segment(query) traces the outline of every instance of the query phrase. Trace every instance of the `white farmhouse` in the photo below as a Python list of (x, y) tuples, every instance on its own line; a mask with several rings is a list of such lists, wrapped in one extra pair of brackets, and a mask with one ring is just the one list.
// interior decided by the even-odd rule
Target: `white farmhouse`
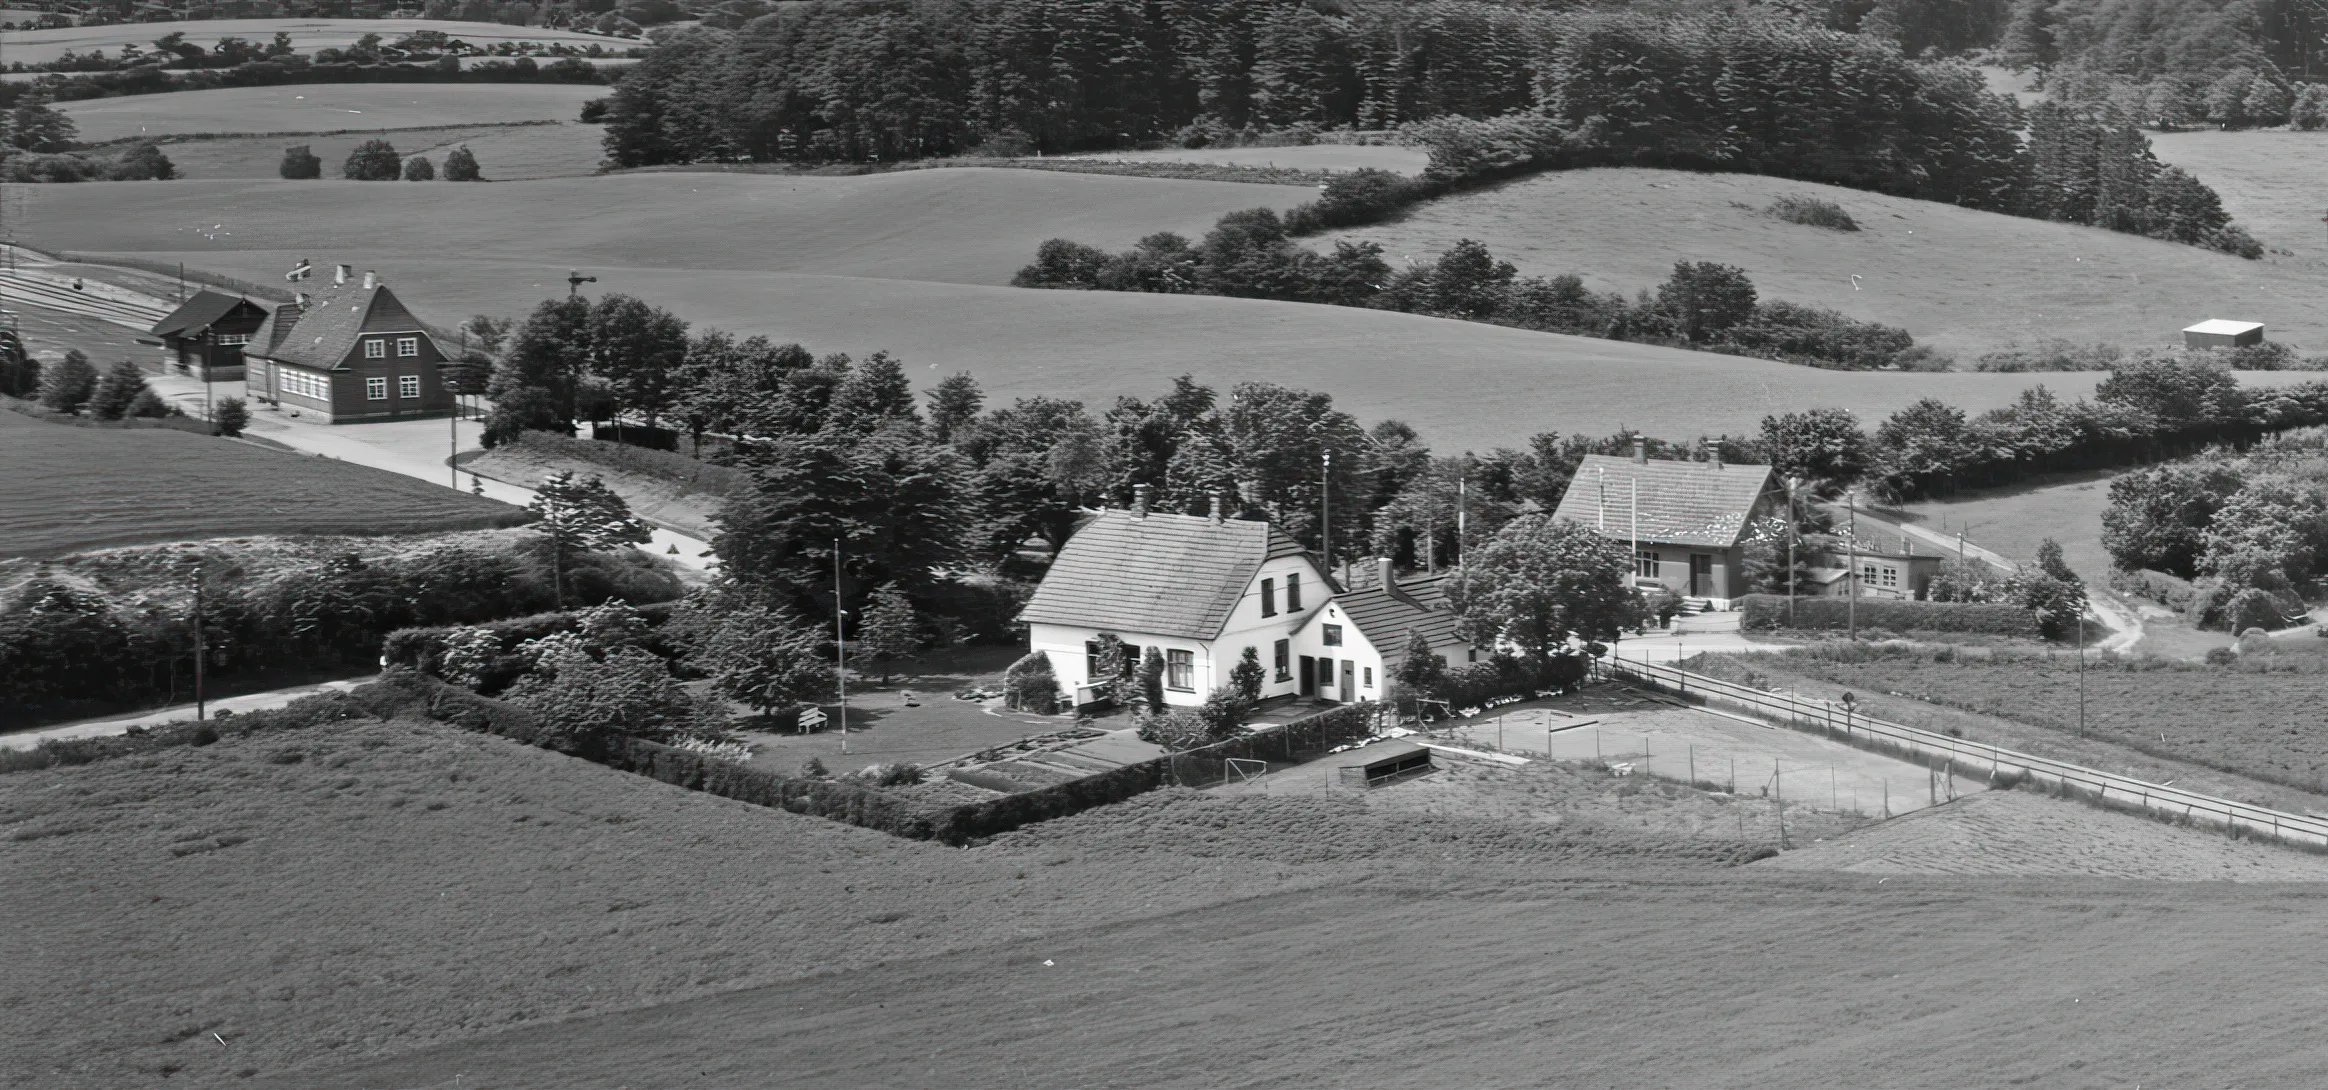
[(1111, 679), (1093, 677), (1103, 634), (1123, 641), (1127, 668), (1155, 647), (1165, 659), (1165, 695), (1168, 705), (1199, 706), (1214, 688), (1228, 685), (1231, 671), (1249, 647), (1269, 673), (1263, 697), (1309, 697), (1345, 702), (1382, 699), (1387, 661), (1395, 667), (1411, 631), (1423, 631), (1452, 663), (1466, 661), (1470, 650), (1453, 637), (1452, 615), (1433, 617), (1423, 598), (1379, 585), (1343, 601), (1321, 567), (1298, 543), (1266, 522), (1223, 518), (1217, 498), (1210, 517), (1149, 512), (1146, 486), (1140, 486), (1132, 509), (1101, 511), (1070, 538), (1022, 612), (1032, 650), (1045, 652), (1061, 687), (1079, 704), (1095, 701)]

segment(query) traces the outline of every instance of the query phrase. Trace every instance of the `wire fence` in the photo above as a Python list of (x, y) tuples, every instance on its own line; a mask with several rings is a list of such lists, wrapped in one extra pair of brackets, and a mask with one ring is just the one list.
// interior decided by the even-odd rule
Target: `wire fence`
[(2230, 800), (1876, 719), (1831, 701), (1806, 699), (1786, 692), (1768, 692), (1659, 664), (1612, 656), (1600, 669), (1609, 675), (1689, 700), (1734, 707), (1755, 716), (1801, 730), (1818, 732), (1855, 747), (1903, 756), (1949, 775), (1985, 774), (1991, 782), (2027, 780), (2065, 797), (2080, 797), (2114, 808), (2137, 810), (2161, 817), (2220, 826), (2230, 835), (2268, 836), (2285, 843), (2328, 851), (2328, 820)]

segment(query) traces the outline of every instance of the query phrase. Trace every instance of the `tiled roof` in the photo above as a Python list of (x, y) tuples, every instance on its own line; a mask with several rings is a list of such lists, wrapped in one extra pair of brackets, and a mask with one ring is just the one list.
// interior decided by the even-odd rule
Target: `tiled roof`
[(279, 304), (253, 334), (245, 355), (265, 357), (280, 346), (305, 309), (304, 304), (297, 302)]
[(1209, 517), (1152, 513), (1140, 518), (1125, 509), (1101, 511), (1067, 542), (1021, 613), (1022, 621), (1089, 627), (1102, 630), (1210, 640), (1218, 635), (1268, 557), (1298, 554), (1301, 548), (1267, 523), (1235, 519), (1215, 523)]
[[(255, 354), (301, 366), (326, 370), (338, 367), (350, 356), (362, 334), (395, 332), (427, 335), (421, 322), (383, 284), (367, 288), (352, 286), (313, 298), (302, 313), (289, 306), (280, 309), (260, 331), (268, 336), (254, 339), (254, 344), (266, 343), (268, 347)], [(295, 324), (283, 329), (284, 312), (293, 311)]]
[(1336, 600), (1345, 614), (1382, 656), (1385, 669), (1393, 668), (1404, 659), (1410, 634), (1419, 630), (1436, 650), (1463, 643), (1457, 629), (1458, 620), (1439, 591), (1440, 575), (1420, 580), (1396, 583), (1395, 591), (1379, 584), (1339, 595)]
[(242, 298), (205, 289), (197, 292), (154, 325), (149, 332), (158, 335), (188, 335), (206, 328), (232, 313), (246, 301)]
[(1637, 463), (1621, 456), (1586, 455), (1555, 512), (1555, 518), (1572, 520), (1619, 539), (1633, 536), (1634, 486), (1638, 481), (1638, 536), (1642, 542), (1722, 548), (1736, 544), (1760, 495), (1772, 484), (1767, 466), (1660, 460)]

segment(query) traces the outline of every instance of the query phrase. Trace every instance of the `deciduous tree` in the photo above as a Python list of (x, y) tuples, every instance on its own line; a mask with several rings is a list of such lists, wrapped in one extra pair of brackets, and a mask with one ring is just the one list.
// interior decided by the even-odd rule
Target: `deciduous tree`
[(1461, 604), (1463, 632), (1473, 643), (1483, 646), (1514, 646), (1537, 657), (1563, 652), (1576, 640), (1592, 654), (1627, 628), (1639, 628), (1645, 615), (1640, 599), (1629, 584), (1633, 563), (1624, 542), (1605, 537), (1584, 526), (1541, 514), (1517, 517), (1479, 550), (1469, 563), (1468, 589)]
[(564, 600), (564, 557), (567, 550), (598, 551), (648, 543), (652, 538), (649, 525), (632, 514), (626, 502), (596, 475), (578, 481), (572, 471), (560, 470), (544, 480), (527, 506), (539, 519), (534, 525), (553, 545), (553, 572), (561, 608)]

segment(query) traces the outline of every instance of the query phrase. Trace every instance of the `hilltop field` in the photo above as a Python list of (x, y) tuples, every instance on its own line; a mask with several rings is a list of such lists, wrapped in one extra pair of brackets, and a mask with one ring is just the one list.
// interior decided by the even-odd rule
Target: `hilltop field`
[[(1433, 202), (1398, 222), (1351, 229), (1318, 241), (1369, 239), (1384, 244), (1393, 261), (1437, 253), (1461, 238), (1479, 239), (1527, 275), (1578, 274), (1593, 288), (1633, 293), (1664, 280), (1676, 261), (1715, 261), (1742, 266), (1764, 297), (1823, 307), (1901, 327), (1970, 367), (1980, 353), (2048, 337), (2132, 347), (2175, 343), (2180, 328), (2211, 316), (2265, 321), (2275, 338), (2328, 354), (2328, 320), (2314, 303), (2328, 288), (2328, 266), (2277, 256), (2253, 262), (2185, 245), (1860, 191), (1760, 176), (1631, 169), (1597, 169), (1545, 174)], [(1860, 230), (1843, 232), (1782, 221), (1762, 211), (1785, 195), (1831, 200), (1852, 215)], [(2291, 230), (2283, 219), (2248, 224), (2269, 247)], [(2301, 171), (2275, 166), (2271, 172), (2292, 182)], [(2217, 172), (2201, 167), (2200, 179), (2213, 182)]]
[(421, 19), (365, 19), (285, 18), (184, 21), (166, 25), (134, 23), (7, 32), (7, 59), (31, 64), (52, 61), (66, 51), (117, 53), (124, 44), (150, 48), (152, 40), (173, 31), (185, 33), (191, 42), (208, 48), (222, 37), (235, 36), (264, 45), (278, 33), (290, 33), (295, 49), (306, 54), (322, 48), (347, 48), (367, 34), (376, 34), (389, 43), (416, 31), (435, 30), (472, 44), (489, 47), (502, 42), (570, 45), (581, 49), (593, 44), (618, 52), (640, 46), (640, 42), (552, 28), (512, 26), (495, 23)]
[[(1966, 1040), (1980, 1041), (1979, 1081), (2087, 1088), (2208, 1082), (2256, 1087), (2305, 1086), (2328, 1056), (2294, 995), (2309, 987), (2310, 962), (2282, 955), (2307, 940), (2320, 886), (2104, 881), (2074, 876), (2089, 867), (2163, 877), (2144, 862), (2174, 844), (2184, 869), (2212, 874), (2190, 831), (2030, 796), (2044, 827), (1975, 820), (1970, 835), (2004, 843), (2028, 877), (1934, 874), (1967, 857), (1955, 805), (1879, 826), (1863, 851), (1808, 846), (1781, 861), (1878, 873), (1793, 872), (1645, 845), (1643, 834), (1410, 813), (1379, 815), (1359, 800), (1165, 791), (960, 850), (721, 800), (509, 742), (427, 723), (356, 720), (214, 744), (0, 777), (0, 822), (16, 881), (0, 883), (0, 902), (26, 953), (0, 986), (21, 1030), (0, 1041), (0, 1086), (456, 1086), (595, 1088), (797, 1086), (1342, 1086), (1360, 1069), (1371, 1087), (1537, 1085), (1553, 1069), (1566, 1085), (1791, 1086), (1962, 1087)], [(2238, 853), (2254, 877), (2309, 875), (2317, 859)]]
[[(1260, 205), (1289, 206), (1314, 196), (1309, 188), (985, 168), (928, 170), (845, 177), (696, 173), (636, 174), (480, 185), (222, 180), (140, 184), (140, 201), (124, 206), (114, 185), (46, 186), (31, 192), (25, 240), (39, 247), (145, 257), (272, 283), (300, 259), (378, 269), (419, 312), (444, 325), (476, 312), (521, 315), (541, 299), (563, 294), (569, 268), (600, 277), (591, 290), (628, 292), (670, 306), (694, 323), (800, 341), (819, 351), (897, 351), (925, 382), (968, 370), (998, 399), (1047, 393), (1104, 405), (1120, 394), (1147, 394), (1184, 371), (1223, 386), (1249, 377), (1326, 390), (1363, 419), (1404, 418), (1442, 447), (1511, 445), (1545, 429), (1606, 434), (1624, 425), (1673, 436), (1752, 431), (1765, 413), (1833, 404), (1875, 419), (1927, 395), (1976, 411), (2004, 404), (2039, 379), (2023, 375), (1839, 373), (1734, 357), (1373, 311), (1209, 297), (1031, 291), (1002, 287), (1044, 239), (1058, 235), (1117, 249), (1156, 229), (1199, 235), (1223, 212)], [(2054, 375), (2042, 380), (2069, 397), (2090, 391), (2095, 375)]]

